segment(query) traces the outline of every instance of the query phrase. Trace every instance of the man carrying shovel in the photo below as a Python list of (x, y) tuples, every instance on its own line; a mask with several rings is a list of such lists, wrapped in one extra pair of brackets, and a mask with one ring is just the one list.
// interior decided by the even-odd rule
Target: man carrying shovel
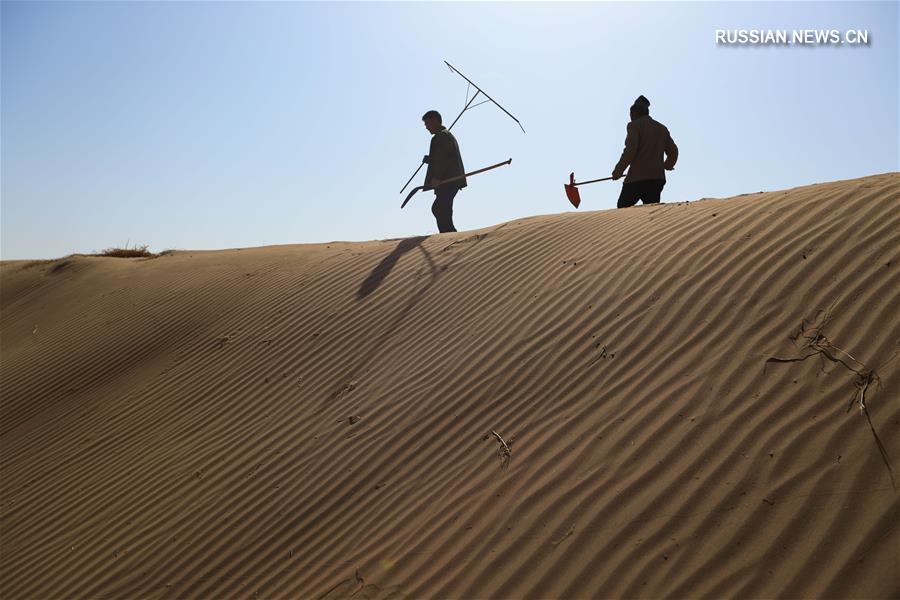
[[(429, 110), (422, 118), (426, 128), (432, 135), (429, 154), (422, 159), (428, 166), (425, 177), (425, 188), (434, 188), (435, 200), (432, 206), (432, 212), (436, 219), (439, 232), (453, 232), (457, 231), (453, 223), (453, 200), (459, 190), (467, 186), (464, 169), (457, 141), (450, 131), (442, 125), (442, 117), (437, 110)], [(453, 178), (453, 181), (437, 185), (442, 181)]]
[(626, 168), (629, 168), (616, 207), (621, 208), (633, 206), (640, 200), (645, 204), (659, 203), (661, 192), (666, 183), (665, 170), (673, 170), (678, 157), (678, 149), (666, 127), (649, 116), (650, 101), (641, 94), (630, 108), (630, 121), (627, 126), (627, 134), (624, 150), (619, 161), (612, 172), (612, 179), (616, 180), (621, 178)]

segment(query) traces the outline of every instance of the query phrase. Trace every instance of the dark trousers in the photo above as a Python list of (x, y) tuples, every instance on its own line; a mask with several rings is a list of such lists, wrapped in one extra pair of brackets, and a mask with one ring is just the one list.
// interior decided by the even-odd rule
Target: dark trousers
[(623, 187), (618, 200), (617, 207), (622, 208), (633, 206), (640, 200), (645, 204), (659, 203), (661, 191), (665, 185), (666, 181), (662, 179), (654, 179), (650, 180), (644, 180), (627, 183), (623, 183)]
[(460, 189), (451, 187), (452, 188), (443, 188), (435, 190), (435, 200), (432, 206), (432, 212), (436, 219), (439, 232), (455, 232), (457, 231), (453, 223), (453, 200)]

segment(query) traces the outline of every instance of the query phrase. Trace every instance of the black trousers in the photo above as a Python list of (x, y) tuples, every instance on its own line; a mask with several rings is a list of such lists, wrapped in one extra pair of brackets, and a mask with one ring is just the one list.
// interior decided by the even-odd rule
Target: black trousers
[(617, 207), (622, 208), (633, 206), (640, 200), (645, 204), (660, 203), (660, 194), (666, 182), (664, 179), (653, 179), (651, 180), (644, 180), (628, 183), (624, 183), (618, 200)]
[(439, 232), (443, 233), (457, 231), (453, 223), (453, 200), (460, 189), (451, 187), (449, 188), (442, 188), (435, 190), (435, 200), (432, 206), (432, 212), (436, 219)]

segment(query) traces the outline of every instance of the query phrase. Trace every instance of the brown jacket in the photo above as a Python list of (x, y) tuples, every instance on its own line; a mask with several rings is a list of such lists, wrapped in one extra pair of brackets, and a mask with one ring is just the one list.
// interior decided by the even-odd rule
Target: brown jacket
[[(456, 138), (444, 127), (442, 130), (434, 134), (431, 141), (429, 154), (425, 161), (428, 165), (425, 178), (425, 185), (429, 187), (433, 179), (442, 180), (465, 174), (464, 168)], [(461, 189), (467, 186), (466, 178), (449, 183), (440, 187)]]
[(654, 120), (648, 115), (644, 115), (633, 120), (628, 123), (624, 150), (619, 161), (613, 171), (613, 176), (619, 176), (630, 166), (625, 183), (644, 180), (657, 179), (665, 180), (665, 170), (674, 167), (678, 157), (678, 149), (667, 128), (662, 124)]

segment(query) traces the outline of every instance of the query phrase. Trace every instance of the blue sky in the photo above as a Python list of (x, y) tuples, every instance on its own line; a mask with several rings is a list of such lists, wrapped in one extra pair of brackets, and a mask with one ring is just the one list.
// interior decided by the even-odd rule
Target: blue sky
[[(0, 255), (4, 259), (47, 258), (129, 244), (148, 244), (153, 249), (207, 249), (292, 243), (374, 239), (436, 233), (430, 194), (420, 194), (401, 212), (399, 189), (427, 151), (429, 139), (419, 117), (433, 107), (450, 122), (465, 102), (466, 84), (442, 64), (446, 58), (523, 121), (527, 134), (489, 103), (467, 112), (454, 128), (468, 170), (513, 157), (513, 165), (472, 179), (455, 201), (455, 222), (464, 231), (522, 217), (572, 210), (561, 187), (573, 169), (580, 180), (608, 175), (621, 153), (630, 103), (641, 93), (651, 99), (651, 115), (668, 126), (682, 153), (662, 196), (670, 202), (755, 192), (895, 171), (900, 167), (898, 108), (898, 3), (370, 3), (132, 3), (2, 3), (2, 122), (0, 126)], [(716, 46), (715, 29), (868, 29), (868, 46)], [(582, 188), (582, 211), (613, 208), (621, 183), (605, 182)]]

